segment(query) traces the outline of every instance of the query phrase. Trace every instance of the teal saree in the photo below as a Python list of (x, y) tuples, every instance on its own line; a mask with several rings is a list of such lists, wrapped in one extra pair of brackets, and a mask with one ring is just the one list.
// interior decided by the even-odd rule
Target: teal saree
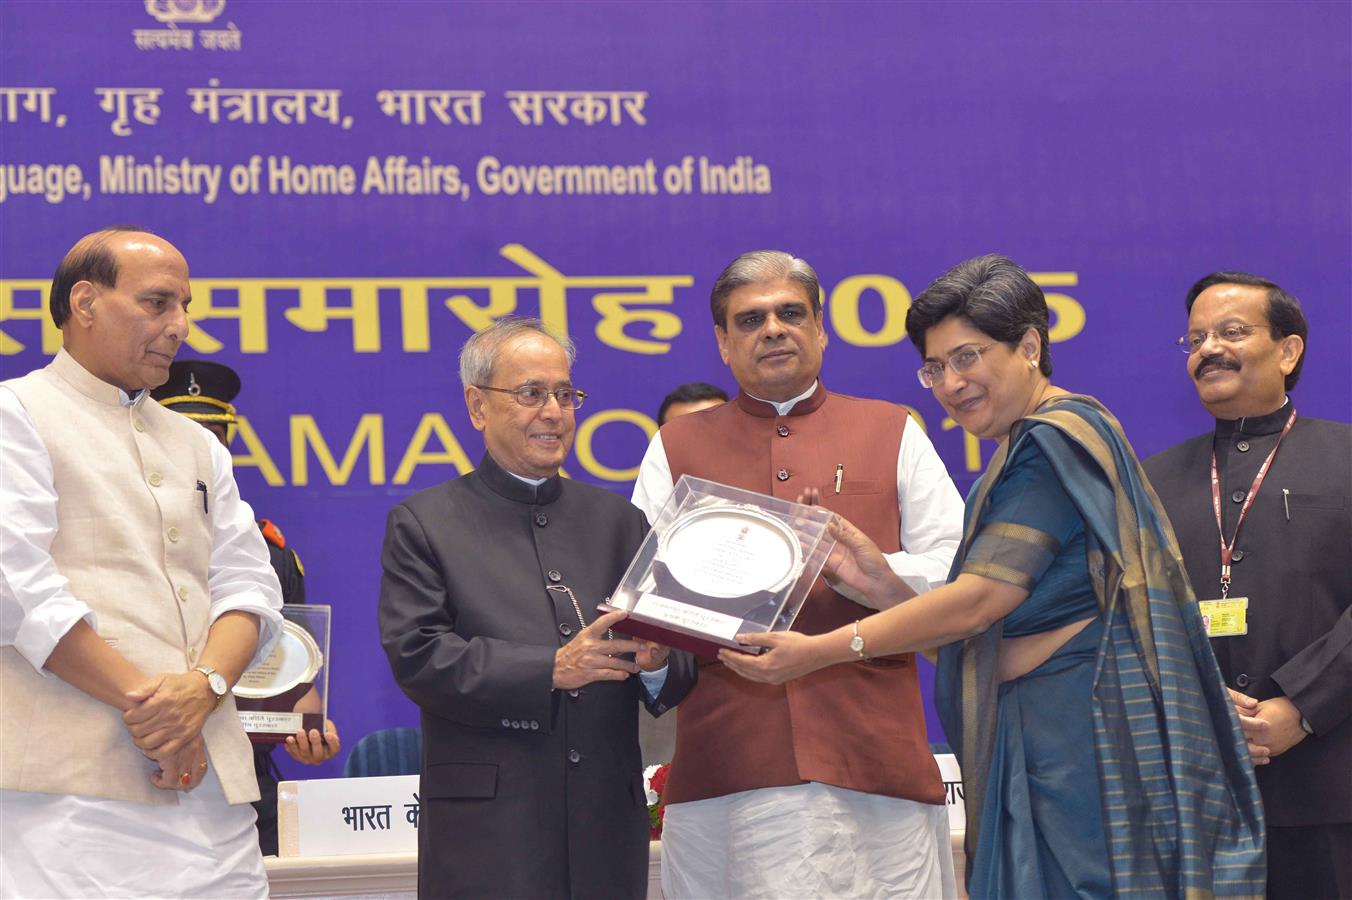
[[(1090, 396), (1071, 395), (1051, 399), (1017, 423), (968, 498), (964, 536), (951, 577), (967, 572), (1015, 584), (1031, 592), (1015, 611), (980, 635), (941, 649), (935, 699), (946, 733), (962, 764), (967, 812), (968, 889), (972, 897), (1117, 896), (1161, 897), (1262, 896), (1265, 875), (1263, 811), (1245, 741), (1208, 643), (1172, 530), (1116, 419)], [(1037, 669), (1008, 683), (997, 680), (1000, 638), (1043, 631), (1090, 616), (1096, 619)]]

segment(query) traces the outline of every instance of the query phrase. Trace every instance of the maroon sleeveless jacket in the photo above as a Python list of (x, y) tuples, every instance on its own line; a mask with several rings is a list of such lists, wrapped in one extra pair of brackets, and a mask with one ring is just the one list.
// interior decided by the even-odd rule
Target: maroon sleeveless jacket
[[(934, 804), (944, 803), (944, 787), (928, 743), (914, 656), (907, 655), (835, 665), (779, 686), (744, 681), (715, 660), (701, 659), (697, 685), (680, 704), (676, 746), (666, 797), (672, 803), (701, 800), (751, 789), (814, 782)], [(819, 384), (815, 392), (781, 417), (773, 406), (740, 393), (731, 403), (667, 422), (660, 434), (674, 481), (687, 474), (793, 501), (809, 486), (819, 487), (823, 505), (849, 519), (889, 554), (900, 549), (896, 473), (900, 442), (908, 417), (900, 406), (828, 392)], [(823, 633), (866, 616), (870, 611), (836, 594), (819, 578), (793, 627), (807, 634)], [(836, 466), (843, 465), (841, 491), (835, 493)]]

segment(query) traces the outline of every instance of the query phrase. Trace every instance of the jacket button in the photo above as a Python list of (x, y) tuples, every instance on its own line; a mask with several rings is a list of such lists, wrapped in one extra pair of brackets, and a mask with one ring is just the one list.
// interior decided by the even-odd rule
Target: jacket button
[(538, 731), (540, 726), (538, 720), (532, 720), (529, 724), (530, 730), (534, 731)]
[(520, 730), (521, 726), (520, 721), (514, 720), (511, 723), (511, 728)]
[(1249, 442), (1244, 440), (1240, 440), (1236, 445), (1237, 449), (1241, 452), (1247, 452), (1250, 448)]
[(1232, 561), (1237, 563), (1243, 561), (1245, 554), (1243, 550), (1235, 550), (1232, 556)]
[(1251, 681), (1250, 676), (1245, 673), (1241, 673), (1236, 676), (1235, 681), (1237, 687), (1244, 688), (1250, 685)]
[(189, 588), (185, 585), (180, 585), (177, 590), (177, 594), (180, 600), (186, 602), (189, 597)]
[(166, 530), (166, 536), (169, 541), (175, 543), (179, 540), (180, 532), (178, 528), (173, 525)]
[(1235, 490), (1231, 496), (1234, 503), (1241, 503), (1245, 500), (1247, 495), (1245, 491), (1241, 490)]
[(568, 755), (568, 759), (571, 764), (576, 764), (580, 763), (581, 755), (577, 750), (574, 749), (569, 751)]
[(559, 633), (565, 636), (569, 636), (572, 634), (573, 630), (569, 624), (565, 623), (560, 623), (558, 626)]
[(136, 431), (141, 432), (145, 432), (145, 426), (142, 420), (138, 418), (133, 420), (133, 426)]
[(163, 480), (162, 475), (158, 472), (150, 472), (146, 481), (153, 487), (157, 487), (161, 485)]
[(776, 473), (776, 478), (782, 482), (789, 480), (790, 474), (788, 470), (784, 468), (780, 468)]
[(547, 515), (543, 513), (538, 513), (534, 519), (536, 526), (541, 527), (545, 527), (548, 523), (549, 520)]
[(786, 437), (790, 435), (790, 430), (788, 426), (783, 424), (779, 424), (776, 429), (777, 432), (780, 437)]
[(557, 570), (549, 570), (547, 573), (548, 580), (556, 583), (562, 581), (562, 574)]
[(511, 720), (503, 718), (501, 722), (502, 727), (507, 728), (511, 728)]
[(575, 699), (580, 696), (580, 691), (576, 689), (571, 689), (567, 691), (569, 697)]

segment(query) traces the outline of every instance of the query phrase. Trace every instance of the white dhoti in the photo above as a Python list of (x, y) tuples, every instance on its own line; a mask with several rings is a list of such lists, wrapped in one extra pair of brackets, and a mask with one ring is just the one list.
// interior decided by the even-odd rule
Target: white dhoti
[(179, 794), (179, 805), (156, 806), (80, 796), (0, 791), (0, 898), (77, 898), (102, 897), (173, 898), (268, 898), (268, 883), (258, 842), (255, 812), (250, 804), (228, 805), (213, 769), (195, 791)]
[(863, 793), (817, 783), (760, 789), (704, 800), (666, 806), (662, 842), (662, 889), (668, 900), (711, 900), (715, 898), (852, 898), (950, 898), (958, 896), (949, 837), (948, 810), (943, 806)]

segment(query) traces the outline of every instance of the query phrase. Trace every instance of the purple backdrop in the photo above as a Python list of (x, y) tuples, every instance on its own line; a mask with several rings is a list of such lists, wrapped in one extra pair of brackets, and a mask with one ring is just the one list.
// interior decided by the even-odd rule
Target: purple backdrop
[[(626, 493), (658, 401), (671, 386), (698, 378), (733, 387), (713, 343), (706, 299), (713, 277), (738, 251), (787, 248), (816, 265), (828, 295), (827, 385), (913, 405), (964, 492), (983, 463), (912, 375), (918, 360), (900, 334), (908, 297), (958, 259), (999, 250), (1039, 274), (1056, 308), (1056, 382), (1098, 396), (1119, 415), (1142, 455), (1209, 427), (1171, 342), (1183, 329), (1182, 295), (1193, 280), (1214, 268), (1244, 268), (1275, 278), (1304, 301), (1313, 335), (1297, 402), (1302, 414), (1348, 420), (1352, 198), (1352, 10), (1346, 3), (470, 4), (122, 0), (96, 4), (9, 2), (0, 11), (0, 376), (40, 367), (60, 338), (39, 324), (46, 279), (77, 236), (111, 222), (141, 222), (174, 240), (191, 262), (198, 327), (183, 355), (210, 355), (239, 369), (250, 432), (233, 443), (243, 495), (281, 525), (306, 562), (310, 599), (335, 606), (332, 695), (347, 747), (370, 729), (416, 722), (415, 710), (393, 684), (375, 634), (380, 542), (386, 509), (407, 493), (457, 474), (456, 458), (477, 461), (483, 445), (465, 417), (453, 354), (476, 322), (512, 309), (565, 324), (580, 347), (575, 382), (592, 393), (568, 473)], [(124, 165), (154, 165), (218, 173), (217, 194), (171, 192), (173, 175), (137, 185)], [(703, 161), (725, 168), (721, 193), (701, 178)]]

